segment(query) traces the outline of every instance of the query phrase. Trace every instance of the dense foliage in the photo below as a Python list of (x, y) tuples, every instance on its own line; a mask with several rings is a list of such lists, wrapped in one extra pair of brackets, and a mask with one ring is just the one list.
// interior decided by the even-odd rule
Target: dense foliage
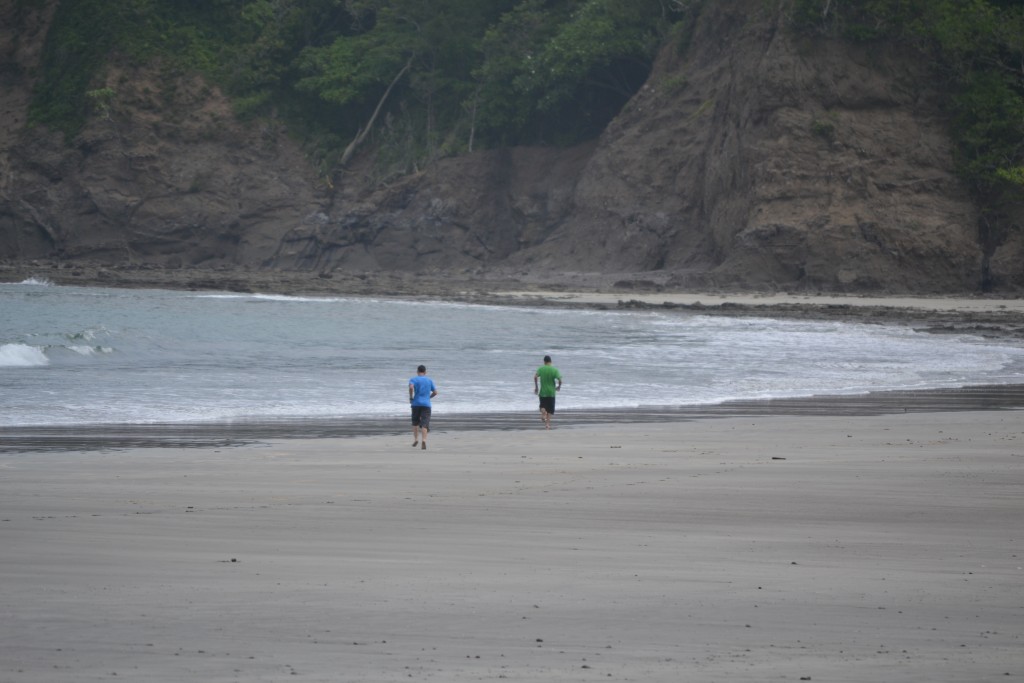
[[(114, 55), (162, 65), (169, 88), (175, 73), (199, 70), (229, 93), (240, 116), (278, 117), (289, 123), (328, 170), (357, 142), (372, 135), (383, 165), (402, 173), (436, 158), (478, 147), (506, 144), (569, 144), (597, 135), (647, 78), (654, 56), (674, 24), (686, 23), (701, 6), (697, 0), (222, 0), (78, 0), (60, 3), (45, 49), (42, 71), (30, 118), (74, 136), (90, 111), (116, 104), (118, 92), (101, 84), (102, 66)], [(963, 174), (983, 196), (1024, 188), (1024, 4), (1017, 0), (792, 0), (787, 5), (794, 23), (802, 31), (819, 31), (859, 41), (895, 41), (930, 54), (949, 94), (949, 108)], [(14, 0), (21, 6), (40, 0)]]
[(1018, 0), (794, 0), (793, 15), (797, 25), (806, 30), (818, 30), (860, 41), (896, 41), (931, 57), (948, 98), (947, 105), (952, 119), (951, 133), (957, 145), (959, 170), (989, 207), (997, 208), (1006, 201), (1020, 201), (1024, 195), (1024, 4)]
[(115, 53), (162, 64), (169, 74), (181, 69), (198, 69), (225, 89), (241, 116), (276, 116), (288, 120), (329, 167), (353, 137), (373, 131), (378, 146), (393, 165), (406, 171), (427, 160), (479, 146), (502, 144), (568, 144), (596, 135), (646, 79), (665, 30), (684, 15), (681, 4), (672, 0), (308, 0), (81, 0), (61, 3), (47, 44), (42, 77), (31, 117), (74, 136), (97, 93), (116, 100), (117, 93), (102, 92), (97, 81), (103, 62)]

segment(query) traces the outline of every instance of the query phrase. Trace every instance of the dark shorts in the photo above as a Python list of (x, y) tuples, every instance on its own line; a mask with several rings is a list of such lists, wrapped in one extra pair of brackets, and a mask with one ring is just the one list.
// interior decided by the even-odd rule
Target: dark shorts
[(431, 408), (426, 406), (412, 406), (412, 425), (429, 429), (429, 426), (431, 414)]
[(551, 414), (555, 413), (555, 396), (550, 396), (548, 397), (539, 397), (540, 404), (540, 408), (544, 409), (547, 413)]

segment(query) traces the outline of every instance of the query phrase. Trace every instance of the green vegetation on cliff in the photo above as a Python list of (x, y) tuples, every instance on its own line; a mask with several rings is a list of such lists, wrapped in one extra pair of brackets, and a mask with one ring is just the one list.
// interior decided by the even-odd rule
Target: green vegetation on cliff
[(569, 144), (597, 135), (646, 79), (667, 28), (686, 15), (679, 3), (666, 0), (381, 0), (82, 0), (60, 4), (48, 40), (31, 118), (73, 136), (82, 127), (105, 63), (121, 54), (133, 61), (157, 61), (167, 70), (198, 69), (230, 94), (241, 116), (274, 116), (287, 120), (328, 168), (336, 163), (346, 145), (371, 133), (382, 157), (401, 173), (445, 155), (496, 144)]
[[(239, 39), (230, 0), (162, 2), (158, 0), (77, 0), (59, 4), (44, 47), (41, 71), (30, 113), (30, 121), (62, 131), (70, 138), (77, 133), (96, 106), (108, 103), (117, 93), (105, 93), (100, 81), (104, 66), (118, 54), (136, 62), (146, 62), (161, 58), (174, 67), (216, 73), (224, 47)], [(15, 0), (21, 5), (38, 4), (37, 0)]]
[(840, 2), (833, 0), (796, 0), (792, 11), (795, 24), (803, 30), (820, 32), (862, 42), (889, 41), (921, 52), (934, 62), (938, 87), (948, 94), (947, 105), (951, 122), (951, 134), (957, 145), (959, 170), (986, 207), (997, 210), (1003, 204), (1024, 199), (1024, 5), (1018, 0), (863, 0)]
[[(167, 75), (197, 69), (226, 91), (240, 116), (275, 117), (288, 122), (328, 171), (364, 140), (372, 138), (382, 169), (404, 173), (440, 157), (482, 147), (513, 144), (570, 144), (597, 136), (647, 78), (656, 52), (674, 35), (684, 34), (701, 8), (700, 0), (213, 0), (78, 0), (60, 3), (47, 42), (30, 120), (75, 135), (90, 113), (112, 106), (118, 96), (101, 79), (104, 65), (114, 59), (159, 63)], [(962, 174), (987, 203), (1019, 197), (1024, 180), (1024, 6), (1016, 0), (793, 0), (780, 4), (798, 30), (862, 41), (885, 41), (923, 52), (934, 62), (940, 86), (949, 93), (948, 106)]]

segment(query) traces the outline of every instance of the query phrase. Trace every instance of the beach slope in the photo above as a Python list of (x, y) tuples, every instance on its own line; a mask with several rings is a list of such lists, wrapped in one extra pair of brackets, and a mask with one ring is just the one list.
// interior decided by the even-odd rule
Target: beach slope
[(468, 681), (500, 679), (523, 681), (1003, 681), (1024, 679), (1024, 423), (1018, 410), (862, 416), (763, 416), (582, 427), (524, 431), (435, 431), (426, 452), (413, 448), (403, 426), (393, 435), (263, 442), (234, 448), (164, 448), (0, 454), (0, 679), (11, 683), (116, 680), (147, 681)]

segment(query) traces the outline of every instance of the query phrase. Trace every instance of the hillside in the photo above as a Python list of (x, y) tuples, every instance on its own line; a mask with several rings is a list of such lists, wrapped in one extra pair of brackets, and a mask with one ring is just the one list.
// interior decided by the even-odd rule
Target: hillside
[(46, 126), (26, 124), (54, 2), (6, 3), (0, 11), (0, 103), (0, 259), (10, 266), (32, 262), (142, 270), (192, 269), (301, 271), (335, 277), (410, 272), (443, 276), (680, 289), (727, 289), (899, 293), (1024, 292), (1024, 211), (1018, 201), (990, 212), (955, 167), (951, 120), (932, 63), (897, 43), (861, 43), (823, 34), (799, 34), (760, 0), (705, 2), (686, 45), (668, 41), (657, 54), (647, 80), (596, 138), (568, 146), (508, 145), (444, 156), (408, 173), (382, 176), (378, 147), (367, 145), (345, 166), (325, 175), (281, 119), (239, 120), (223, 90), (197, 73), (168, 74), (159, 63), (137, 63), (114, 51), (99, 84), (118, 96), (92, 111), (72, 140)]

